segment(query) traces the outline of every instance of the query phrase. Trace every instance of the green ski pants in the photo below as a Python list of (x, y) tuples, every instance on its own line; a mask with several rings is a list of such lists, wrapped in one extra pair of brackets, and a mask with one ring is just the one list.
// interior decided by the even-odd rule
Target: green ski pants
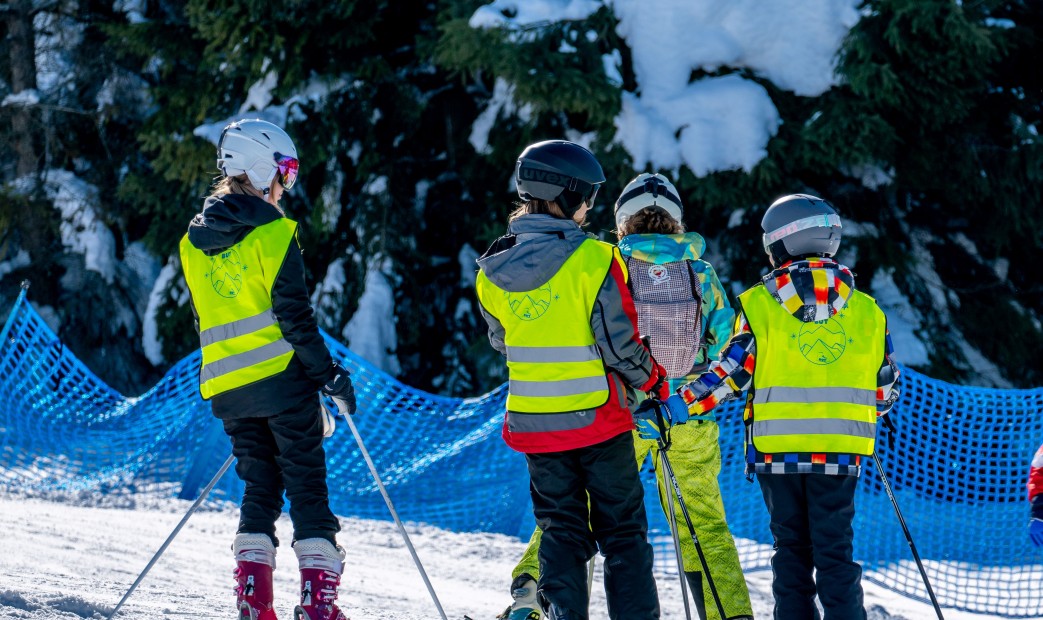
[[(724, 508), (717, 479), (721, 468), (718, 424), (712, 420), (678, 425), (672, 428), (669, 458), (717, 590), (728, 618), (753, 615), (750, 598), (734, 542), (726, 523)], [(665, 514), (670, 499), (676, 516), (685, 572), (702, 572), (702, 568), (690, 533), (669, 481), (665, 477), (662, 467), (656, 462), (656, 475), (660, 501)], [(525, 572), (539, 580), (538, 553), (542, 531), (536, 527), (520, 561), (511, 574), (513, 579)], [(657, 442), (640, 439), (635, 431), (636, 462), (639, 469), (650, 454), (658, 460)], [(708, 579), (702, 578), (703, 598), (708, 620), (721, 620), (709, 589)]]

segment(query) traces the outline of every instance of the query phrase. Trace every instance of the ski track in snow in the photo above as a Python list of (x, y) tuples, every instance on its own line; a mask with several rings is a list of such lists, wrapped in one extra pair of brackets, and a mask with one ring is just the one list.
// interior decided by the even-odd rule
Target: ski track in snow
[[(0, 494), (0, 618), (43, 620), (105, 619), (192, 505), (189, 501), (142, 498), (127, 508), (91, 507), (69, 503), (69, 498), (60, 496), (46, 500)], [(124, 620), (235, 618), (231, 546), (238, 520), (237, 506), (197, 509), (116, 616)], [(438, 620), (440, 616), (394, 522), (341, 518), (342, 531), (337, 538), (347, 554), (338, 604), (351, 620)], [(449, 620), (461, 620), (465, 614), (476, 620), (492, 620), (509, 602), (510, 573), (525, 545), (519, 539), (499, 534), (459, 533), (407, 523), (405, 527)], [(292, 529), (285, 513), (277, 525), (281, 541), (275, 569), (276, 610), (282, 620), (290, 620), (297, 595), (296, 559), (289, 545)], [(931, 607), (865, 582), (868, 620), (919, 620), (936, 617)], [(656, 574), (664, 620), (686, 617), (676, 576)], [(771, 617), (771, 571), (747, 573), (756, 618)], [(590, 620), (607, 619), (599, 556), (590, 608)], [(947, 620), (989, 620), (990, 616), (944, 610)]]

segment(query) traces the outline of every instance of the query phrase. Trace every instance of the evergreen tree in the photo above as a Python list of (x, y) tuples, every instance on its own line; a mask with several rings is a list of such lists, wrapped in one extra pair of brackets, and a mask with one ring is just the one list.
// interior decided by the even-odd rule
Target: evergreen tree
[[(497, 387), (505, 378), (502, 362), (490, 348), (473, 298), (474, 260), (502, 232), (516, 200), (510, 180), (517, 154), (532, 141), (563, 137), (591, 145), (609, 176), (588, 230), (614, 241), (611, 203), (635, 171), (633, 159), (616, 138), (623, 93), (642, 92), (611, 2), (585, 17), (518, 26), (507, 17), (499, 28), (472, 28), (469, 21), (483, 0), (379, 3), (303, 1), (277, 7), (254, 0), (188, 0), (115, 6), (88, 0), (41, 3), (13, 0), (0, 10), (0, 142), (11, 145), (11, 156), (0, 161), (0, 301), (7, 310), (23, 277), (33, 280), (32, 297), (72, 351), (119, 391), (137, 393), (153, 385), (167, 366), (199, 346), (176, 259), (178, 242), (216, 177), (213, 135), (229, 119), (261, 115), (286, 127), (301, 152), (301, 180), (282, 203), (301, 226), (301, 240), (321, 326), (336, 338), (347, 341), (345, 327), (357, 313), (367, 277), (379, 271), (393, 291), (396, 369), (406, 384), (444, 394), (473, 395)], [(1031, 354), (1042, 344), (1043, 277), (1034, 267), (1043, 227), (1040, 137), (1043, 90), (1035, 63), (1042, 51), (1043, 5), (1038, 1), (867, 0), (837, 59), (838, 85), (819, 96), (800, 96), (744, 66), (693, 70), (691, 82), (733, 74), (763, 85), (782, 120), (764, 158), (750, 170), (697, 175), (684, 166), (673, 177), (688, 207), (687, 225), (709, 238), (717, 269), (735, 292), (757, 281), (767, 267), (759, 240), (759, 218), (775, 196), (804, 191), (831, 198), (850, 227), (840, 257), (855, 264), (860, 288), (870, 291), (876, 274), (889, 274), (913, 305), (931, 361), (920, 369), (935, 377), (975, 384), (1039, 385), (1043, 377)], [(162, 301), (154, 315), (165, 359), (154, 366), (145, 360), (142, 336), (149, 294)], [(88, 234), (99, 240), (100, 255), (81, 247)], [(993, 374), (981, 374), (982, 359), (995, 365)]]
[[(863, 3), (861, 20), (850, 33), (838, 60), (839, 85), (818, 97), (803, 97), (780, 88), (746, 68), (726, 66), (692, 73), (691, 81), (735, 73), (763, 85), (783, 119), (765, 158), (749, 172), (725, 171), (698, 177), (682, 166), (675, 183), (689, 206), (687, 224), (710, 238), (726, 259), (716, 266), (737, 291), (757, 281), (766, 268), (759, 242), (759, 222), (764, 210), (777, 195), (804, 191), (829, 197), (849, 222), (861, 224), (859, 234), (847, 236), (841, 258), (856, 258), (860, 287), (872, 292), (873, 276), (880, 271), (893, 274), (901, 290), (920, 308), (921, 335), (930, 346), (930, 364), (921, 369), (939, 378), (983, 384), (1008, 381), (1021, 386), (1037, 385), (1042, 377), (1028, 358), (1039, 343), (1039, 276), (1025, 254), (1039, 248), (1039, 169), (1039, 77), (1027, 64), (1039, 51), (1039, 2), (977, 3), (968, 9), (947, 0), (874, 0)], [(524, 28), (474, 29), (462, 17), (445, 25), (439, 60), (489, 87), (498, 78), (511, 83), (517, 108), (534, 112), (497, 120), (499, 125), (524, 139), (545, 127), (567, 128), (577, 118), (601, 138), (594, 145), (611, 178), (605, 190), (610, 198), (630, 171), (629, 156), (612, 146), (612, 124), (559, 96), (559, 91), (587, 93), (583, 100), (598, 100), (589, 90), (606, 83), (595, 64), (599, 53), (619, 57), (623, 90), (638, 91), (625, 42), (613, 34), (614, 18), (604, 8), (585, 22), (561, 22)], [(961, 350), (954, 342), (965, 339), (996, 365), (1004, 376), (984, 376), (973, 367), (974, 350)], [(559, 51), (576, 40), (585, 27), (598, 32), (597, 42), (564, 54)], [(983, 205), (1003, 222), (982, 227)], [(569, 63), (583, 69), (572, 73), (558, 67)], [(739, 218), (721, 218), (739, 208)]]
[(4, 20), (0, 37), (0, 55), (11, 61), (0, 65), (0, 97), (10, 103), (0, 107), (0, 142), (13, 145), (17, 157), (0, 162), (5, 181), (0, 191), (0, 259), (16, 266), (0, 285), (0, 298), (7, 313), (22, 278), (32, 282), (30, 298), (44, 313), (64, 344), (114, 386), (134, 392), (150, 387), (160, 375), (150, 370), (140, 346), (141, 320), (154, 271), (150, 256), (133, 243), (140, 220), (113, 194), (121, 173), (133, 157), (134, 130), (142, 111), (136, 92), (126, 92), (126, 83), (136, 80), (120, 66), (105, 43), (104, 26), (123, 17), (113, 13), (111, 3), (65, 1), (42, 3), (20, 1), (0, 6)]
[(872, 131), (861, 136), (865, 157), (893, 169), (893, 181), (876, 201), (888, 214), (882, 242), (890, 245), (899, 284), (920, 309), (932, 347), (930, 373), (938, 378), (981, 384), (974, 357), (952, 344), (965, 338), (1017, 386), (1039, 385), (1043, 375), (1030, 356), (1043, 342), (1039, 326), (1041, 277), (1029, 258), (1041, 245), (1041, 143), (1038, 133), (1042, 101), (1038, 73), (1028, 67), (1040, 51), (1039, 33), (1043, 7), (1039, 2), (995, 2), (964, 5), (943, 1), (884, 0), (865, 3), (865, 15), (851, 32), (839, 65), (846, 80), (844, 122), (849, 127), (862, 118), (874, 118)]

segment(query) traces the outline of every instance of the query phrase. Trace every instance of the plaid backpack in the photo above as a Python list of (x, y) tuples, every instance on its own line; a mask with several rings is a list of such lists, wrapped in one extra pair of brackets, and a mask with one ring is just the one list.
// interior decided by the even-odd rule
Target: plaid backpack
[(704, 344), (702, 336), (702, 287), (687, 260), (658, 264), (627, 256), (626, 261), (630, 276), (629, 286), (637, 311), (639, 332), (643, 338), (647, 338), (653, 357), (664, 367), (671, 378), (682, 377), (690, 374)]

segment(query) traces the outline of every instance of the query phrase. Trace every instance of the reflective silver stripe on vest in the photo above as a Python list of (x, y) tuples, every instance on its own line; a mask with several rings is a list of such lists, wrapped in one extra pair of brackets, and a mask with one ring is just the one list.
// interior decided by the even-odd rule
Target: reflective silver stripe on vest
[(769, 387), (756, 390), (753, 404), (774, 403), (841, 403), (871, 406), (876, 406), (876, 391), (857, 388), (833, 387), (803, 388), (797, 387)]
[(867, 438), (872, 439), (876, 437), (876, 424), (871, 422), (863, 422), (830, 418), (808, 419), (765, 420), (758, 421), (755, 417), (753, 435), (759, 437), (790, 435), (821, 435), (825, 434)]
[(509, 390), (512, 395), (528, 397), (559, 397), (586, 394), (593, 392), (604, 391), (608, 389), (607, 380), (605, 374), (593, 377), (585, 377), (555, 381), (525, 381), (514, 379), (509, 379)]
[(595, 420), (595, 411), (590, 409), (567, 413), (537, 414), (509, 411), (507, 417), (508, 430), (513, 433), (529, 433), (576, 430), (587, 427), (593, 424)]
[(293, 351), (292, 345), (282, 338), (273, 342), (254, 349), (209, 363), (202, 367), (200, 373), (200, 382), (204, 383), (217, 377), (261, 363)]
[(508, 362), (532, 363), (585, 362), (602, 359), (596, 346), (592, 345), (548, 347), (507, 346), (507, 358)]
[(215, 343), (258, 331), (264, 328), (277, 323), (277, 319), (271, 308), (257, 315), (216, 326), (203, 330), (200, 334), (201, 348)]

